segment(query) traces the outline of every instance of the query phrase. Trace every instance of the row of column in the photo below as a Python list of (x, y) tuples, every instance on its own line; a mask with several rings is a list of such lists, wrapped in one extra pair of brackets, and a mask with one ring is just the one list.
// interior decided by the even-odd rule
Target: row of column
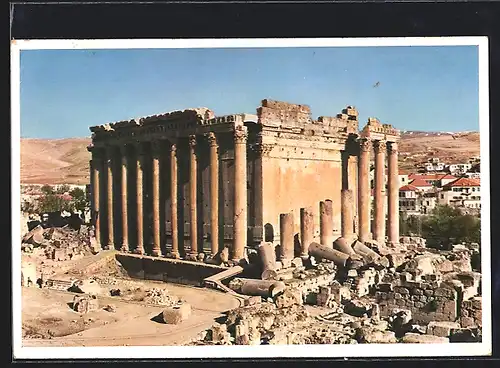
[[(244, 258), (247, 241), (247, 175), (246, 154), (247, 128), (243, 126), (237, 126), (234, 131), (234, 199), (233, 246), (232, 259), (236, 261)], [(113, 192), (119, 192), (121, 196), (122, 239), (121, 250), (128, 251), (130, 246), (128, 216), (129, 203), (127, 182), (129, 162), (125, 146), (121, 146), (121, 184), (119, 188), (113, 188), (113, 147), (107, 147), (105, 160), (106, 164), (107, 178), (106, 202), (107, 210), (107, 226), (108, 230), (105, 248), (113, 248), (115, 243), (114, 235), (115, 223), (113, 216)], [(215, 133), (211, 132), (206, 135), (209, 143), (210, 164), (211, 250), (211, 256), (215, 256), (220, 251), (219, 236), (219, 161), (218, 142)], [(151, 256), (161, 256), (160, 217), (160, 162), (162, 155), (163, 141), (152, 141), (152, 215), (153, 245)], [(190, 207), (189, 212), (190, 224), (191, 257), (196, 257), (201, 250), (198, 243), (197, 184), (197, 136), (192, 134), (189, 138), (189, 185)], [(136, 209), (137, 244), (134, 249), (134, 253), (145, 254), (144, 241), (144, 195), (143, 191), (144, 181), (145, 154), (143, 145), (137, 144), (136, 173)], [(179, 246), (178, 191), (178, 172), (177, 143), (172, 141), (170, 147), (170, 189), (171, 203), (172, 245), (171, 256), (178, 258), (180, 254)], [(93, 150), (93, 156), (91, 161), (93, 196), (93, 208), (99, 210), (101, 197), (100, 189), (101, 169), (99, 154)], [(98, 242), (101, 238), (101, 225), (102, 217), (98, 216), (95, 222), (95, 235)]]
[[(358, 199), (359, 241), (364, 242), (372, 239), (383, 245), (386, 237), (385, 194), (385, 165), (386, 153), (388, 153), (388, 178), (387, 182), (388, 192), (387, 198), (388, 202), (387, 224), (388, 234), (388, 241), (390, 245), (397, 245), (399, 242), (399, 197), (398, 158), (397, 142), (373, 141), (366, 139), (360, 139), (359, 144), (360, 149), (358, 163)], [(371, 213), (370, 162), (370, 153), (373, 147), (375, 155), (374, 200), (374, 215), (373, 238), (371, 232)], [(342, 217), (350, 215), (344, 211), (349, 211), (346, 204), (343, 208)], [(348, 201), (347, 194), (343, 194), (344, 201)]]

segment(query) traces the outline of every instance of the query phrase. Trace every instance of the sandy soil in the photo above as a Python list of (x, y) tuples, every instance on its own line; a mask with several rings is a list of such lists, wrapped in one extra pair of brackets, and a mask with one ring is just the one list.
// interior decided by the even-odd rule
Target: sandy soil
[[(99, 296), (100, 309), (86, 314), (82, 314), (72, 311), (69, 304), (73, 299), (74, 293), (53, 290), (33, 288), (23, 288), (22, 302), (23, 306), (23, 330), (29, 331), (33, 335), (41, 335), (46, 339), (34, 338), (23, 338), (23, 346), (120, 346), (131, 345), (135, 346), (174, 345), (179, 345), (184, 343), (212, 325), (215, 319), (220, 316), (222, 312), (239, 306), (239, 301), (230, 295), (212, 290), (155, 282), (140, 281), (142, 287), (156, 287), (160, 284), (168, 289), (170, 293), (175, 295), (190, 303), (193, 309), (191, 317), (178, 325), (170, 325), (158, 322), (156, 318), (163, 310), (162, 306), (147, 305), (143, 303), (124, 301), (117, 297), (105, 297)], [(103, 309), (108, 304), (115, 306), (117, 312), (109, 312)]]

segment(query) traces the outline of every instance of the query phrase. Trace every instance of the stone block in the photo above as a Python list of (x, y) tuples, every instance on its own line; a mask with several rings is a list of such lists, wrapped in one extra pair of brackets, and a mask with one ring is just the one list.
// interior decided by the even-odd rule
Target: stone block
[(456, 291), (452, 289), (443, 287), (439, 287), (441, 288), (437, 288), (434, 292), (434, 296), (438, 296), (437, 297), (441, 296), (447, 298), (454, 298), (456, 295)]
[(416, 288), (412, 290), (412, 294), (415, 295), (419, 296), (423, 295), (423, 290), (418, 288)]
[(449, 339), (445, 337), (442, 337), (424, 334), (424, 335), (419, 334), (415, 333), (407, 333), (403, 336), (402, 341), (404, 343), (409, 343), (426, 344), (445, 343), (449, 343)]
[(180, 323), (188, 318), (191, 314), (191, 305), (186, 303), (182, 303), (184, 304), (177, 305), (170, 307), (168, 307), (163, 310), (162, 315), (164, 322), (168, 324), (176, 324)]
[(255, 305), (261, 303), (262, 299), (260, 296), (250, 296), (244, 300), (244, 305), (247, 306)]
[(461, 327), (466, 328), (470, 327), (474, 327), (475, 326), (475, 322), (473, 318), (471, 317), (461, 317), (460, 319), (460, 323)]
[(460, 328), (460, 324), (455, 322), (437, 321), (432, 321), (428, 324), (427, 329), (427, 334), (442, 337), (449, 337), (452, 329), (456, 329)]
[(73, 310), (80, 313), (87, 313), (98, 309), (99, 307), (99, 302), (96, 296), (94, 295), (75, 295), (72, 305)]

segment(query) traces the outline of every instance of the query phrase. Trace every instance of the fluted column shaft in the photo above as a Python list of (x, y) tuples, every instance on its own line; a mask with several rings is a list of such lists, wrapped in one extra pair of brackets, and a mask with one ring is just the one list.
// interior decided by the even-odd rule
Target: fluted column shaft
[(136, 191), (137, 213), (136, 219), (137, 223), (137, 243), (135, 253), (140, 254), (144, 254), (144, 218), (143, 186), (144, 180), (143, 182), (144, 154), (143, 147), (139, 145), (137, 147), (137, 159), (136, 166), (137, 164), (136, 177)]
[(127, 151), (126, 146), (122, 146), (121, 149), (121, 192), (122, 228), (122, 243), (121, 250), (125, 252), (129, 250), (128, 225), (128, 189), (127, 185), (128, 167), (128, 162)]
[(189, 184), (190, 202), (190, 230), (191, 252), (192, 255), (198, 255), (198, 242), (197, 219), (197, 166), (196, 145), (197, 141), (195, 135), (191, 135), (189, 138), (190, 156), (190, 180)]
[(370, 199), (371, 195), (370, 184), (370, 158), (371, 142), (366, 139), (360, 139), (360, 150), (358, 164), (358, 210), (359, 232), (359, 240), (362, 242), (370, 240)]
[(378, 141), (375, 145), (375, 160), (374, 205), (374, 239), (380, 244), (385, 243), (385, 191), (385, 165), (386, 143), (382, 141)]
[(100, 193), (100, 173), (102, 169), (102, 159), (99, 153), (94, 150), (92, 153), (91, 168), (92, 166), (92, 195), (93, 207), (95, 223), (95, 238), (98, 245), (100, 245), (101, 241), (101, 228)]
[(114, 249), (114, 216), (113, 205), (114, 207), (113, 198), (113, 181), (114, 147), (108, 147), (106, 150), (107, 176), (107, 204), (108, 236), (106, 248), (109, 249)]
[(177, 166), (177, 146), (174, 142), (171, 147), (170, 156), (171, 163), (170, 167), (171, 173), (171, 223), (172, 249), (172, 255), (175, 259), (179, 257), (179, 244), (178, 221), (178, 189)]
[(247, 128), (243, 126), (236, 126), (234, 134), (234, 203), (234, 213), (233, 230), (234, 234), (233, 238), (234, 244), (232, 260), (238, 261), (244, 258), (245, 254), (245, 248), (247, 244), (247, 163), (246, 154)]
[(217, 139), (214, 133), (212, 132), (208, 134), (208, 138), (210, 149), (210, 215), (211, 237), (211, 257), (215, 256), (219, 250), (219, 213), (218, 209), (219, 205), (219, 163)]
[(396, 142), (392, 142), (389, 144), (388, 165), (388, 232), (389, 230), (388, 238), (389, 244), (394, 245), (392, 246), (399, 244), (399, 189), (398, 166), (398, 147)]
[(358, 205), (358, 156), (359, 148), (355, 155), (350, 155), (348, 159), (348, 175), (349, 179), (348, 188), (352, 191), (353, 197), (352, 209), (353, 217), (353, 232), (357, 234), (359, 231)]
[(161, 256), (161, 248), (160, 244), (161, 240), (160, 233), (160, 167), (161, 145), (161, 141), (152, 141), (152, 185), (153, 189), (152, 194), (153, 224), (152, 222), (153, 241), (152, 256)]

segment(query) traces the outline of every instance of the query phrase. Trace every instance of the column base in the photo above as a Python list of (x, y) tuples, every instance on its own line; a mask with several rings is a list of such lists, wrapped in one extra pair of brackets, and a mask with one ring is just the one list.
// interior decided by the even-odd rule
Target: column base
[(388, 243), (387, 241), (387, 246), (395, 248), (399, 247), (401, 244), (399, 242), (389, 241)]
[(163, 254), (161, 254), (161, 250), (159, 249), (152, 249), (151, 254), (151, 255), (155, 257), (159, 257)]
[(110, 250), (114, 248), (114, 244), (107, 244), (103, 246), (103, 249), (106, 250)]
[(122, 244), (121, 249), (120, 247), (120, 252), (127, 253), (129, 252), (129, 245), (127, 244)]
[(180, 253), (178, 252), (172, 252), (168, 254), (169, 258), (178, 259), (180, 259)]
[(185, 259), (191, 261), (197, 261), (198, 259), (198, 253), (191, 252), (191, 253), (186, 254)]
[[(288, 268), (292, 266), (292, 259), (280, 259), (281, 265), (282, 263), (282, 268)], [(332, 245), (333, 247), (333, 242)]]
[(137, 248), (133, 250), (132, 253), (135, 254), (140, 255), (144, 255), (145, 251), (144, 253), (144, 249), (141, 248)]

